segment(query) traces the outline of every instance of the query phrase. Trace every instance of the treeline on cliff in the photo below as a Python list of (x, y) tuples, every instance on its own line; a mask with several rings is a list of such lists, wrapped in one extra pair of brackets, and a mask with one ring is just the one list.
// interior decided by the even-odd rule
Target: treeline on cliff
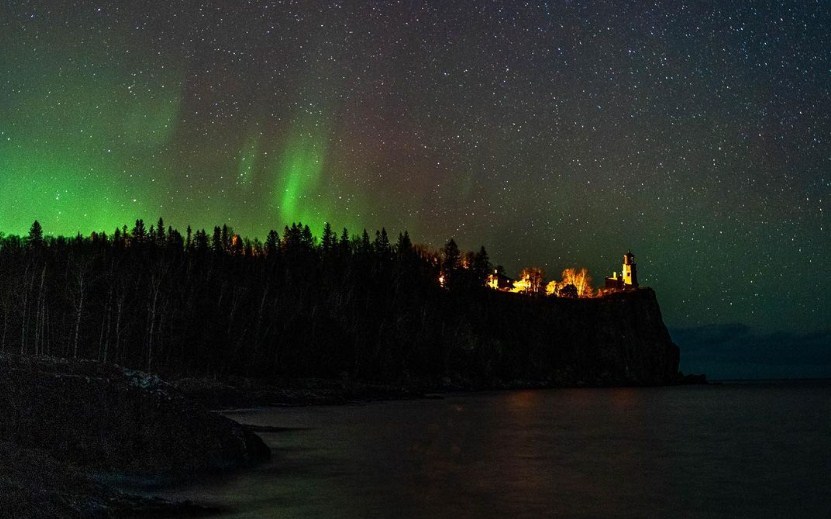
[[(272, 230), (264, 242), (244, 240), (227, 227), (181, 233), (160, 221), (148, 229), (140, 219), (133, 228), (86, 236), (45, 238), (37, 221), (27, 237), (10, 236), (0, 240), (0, 350), (20, 354), (96, 359), (171, 376), (244, 376), (278, 380), (299, 377), (342, 377), (398, 383), (433, 382), (450, 377), (491, 385), (495, 380), (546, 379), (573, 354), (573, 343), (560, 326), (545, 326), (558, 302), (496, 293), (483, 287), (491, 267), (485, 248), (476, 253), (462, 253), (452, 239), (440, 252), (413, 245), (405, 231), (392, 243), (385, 230), (351, 236), (346, 229), (337, 234), (327, 225), (318, 240), (307, 226), (294, 223), (280, 234)], [(437, 282), (443, 274), (445, 289)], [(585, 304), (571, 300), (566, 305)]]

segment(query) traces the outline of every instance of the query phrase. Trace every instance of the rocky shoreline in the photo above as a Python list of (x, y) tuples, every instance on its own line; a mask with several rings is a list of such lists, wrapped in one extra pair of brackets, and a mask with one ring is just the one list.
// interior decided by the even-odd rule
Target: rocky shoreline
[[(606, 383), (596, 380), (591, 381), (529, 380), (495, 381), (487, 385), (476, 384), (463, 378), (447, 378), (434, 384), (426, 383), (415, 383), (404, 385), (375, 384), (345, 380), (315, 379), (299, 379), (277, 383), (262, 380), (234, 377), (224, 381), (206, 378), (188, 378), (176, 380), (170, 383), (184, 395), (208, 408), (216, 411), (260, 407), (286, 407), (328, 405), (343, 405), (355, 403), (409, 399), (438, 398), (447, 393), (531, 389), (546, 389), (588, 387), (631, 387), (655, 385), (630, 383)], [(686, 374), (679, 372), (677, 377), (663, 385), (697, 385), (709, 383), (704, 374)]]
[(203, 515), (212, 511), (192, 503), (174, 503), (125, 494), (102, 482), (101, 474), (148, 476), (168, 475), (181, 476), (248, 466), (270, 459), (270, 450), (257, 435), (231, 420), (212, 412), (153, 375), (95, 362), (0, 355), (0, 517), (112, 517), (170, 515)]
[(42, 450), (24, 448), (9, 442), (0, 442), (0, 516), (21, 519), (137, 517), (174, 516), (204, 516), (217, 512), (217, 510), (189, 502), (172, 502), (126, 494), (98, 481), (81, 468), (57, 460)]
[[(204, 378), (187, 378), (168, 383), (154, 375), (96, 362), (0, 354), (0, 517), (108, 517), (203, 516), (218, 512), (191, 502), (177, 503), (126, 494), (107, 482), (126, 478), (175, 479), (211, 472), (231, 470), (260, 463), (270, 458), (270, 450), (252, 430), (210, 410), (252, 407), (316, 405), (340, 405), (354, 402), (422, 398), (450, 391), (604, 385), (600, 379), (588, 384), (562, 384), (559, 380), (497, 382), (483, 388), (462, 378), (408, 385), (371, 384), (352, 380), (302, 379), (276, 382), (239, 378), (221, 381)], [(675, 383), (707, 383), (703, 376), (679, 376)]]

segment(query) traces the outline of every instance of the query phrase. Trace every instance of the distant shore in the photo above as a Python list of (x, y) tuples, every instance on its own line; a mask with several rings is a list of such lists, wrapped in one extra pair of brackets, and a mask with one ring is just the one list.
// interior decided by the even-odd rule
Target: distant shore
[[(468, 381), (445, 379), (440, 385), (412, 384), (408, 386), (361, 382), (342, 379), (296, 379), (277, 384), (270, 382), (235, 377), (227, 382), (204, 378), (187, 378), (173, 381), (172, 385), (186, 396), (210, 409), (219, 410), (259, 407), (282, 407), (328, 405), (342, 405), (357, 402), (434, 398), (446, 393), (504, 390), (572, 388), (587, 387), (642, 387), (641, 385), (625, 384), (572, 384), (556, 385), (548, 381), (534, 381), (522, 380), (496, 383), (489, 385), (476, 385)], [(677, 380), (672, 385), (696, 385), (709, 383), (705, 374), (679, 374)]]

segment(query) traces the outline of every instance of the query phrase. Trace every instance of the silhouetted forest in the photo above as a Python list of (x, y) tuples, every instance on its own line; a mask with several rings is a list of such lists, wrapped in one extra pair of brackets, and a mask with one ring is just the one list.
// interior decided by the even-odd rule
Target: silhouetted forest
[(385, 230), (352, 235), (345, 229), (337, 233), (327, 224), (318, 240), (307, 226), (297, 223), (269, 233), (264, 241), (243, 239), (226, 226), (182, 233), (159, 222), (148, 227), (139, 219), (133, 227), (82, 237), (47, 237), (36, 221), (26, 237), (10, 236), (0, 240), (0, 351), (101, 360), (173, 376), (241, 376), (280, 380), (298, 377), (341, 377), (397, 383), (431, 383), (448, 378), (483, 381), (551, 378), (553, 367), (567, 362), (586, 318), (553, 323), (552, 311), (563, 315), (563, 307), (583, 308), (590, 301), (518, 297), (484, 288), (484, 282), (492, 267), (484, 247), (475, 253), (461, 251), (451, 238), (441, 251), (413, 245), (406, 231), (391, 241)]
[(87, 237), (46, 237), (36, 221), (27, 237), (7, 236), (0, 241), (0, 349), (9, 352), (95, 359), (176, 375), (335, 376), (344, 372), (361, 378), (384, 378), (410, 370), (420, 374), (432, 373), (448, 316), (426, 304), (444, 299), (436, 279), (444, 268), (449, 286), (470, 289), (481, 287), (490, 267), (486, 252), (464, 255), (451, 240), (442, 253), (413, 245), (405, 231), (392, 244), (385, 230), (351, 236), (345, 228), (337, 235), (327, 223), (319, 240), (300, 222), (269, 233), (264, 243), (241, 238), (226, 226), (183, 234), (160, 221), (148, 228), (141, 219), (131, 228), (116, 229), (111, 235), (95, 233)]

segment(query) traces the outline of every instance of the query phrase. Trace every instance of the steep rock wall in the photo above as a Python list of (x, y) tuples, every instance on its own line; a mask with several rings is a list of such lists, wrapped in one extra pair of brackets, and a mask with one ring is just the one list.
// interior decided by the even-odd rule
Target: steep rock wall
[(549, 385), (553, 386), (662, 385), (675, 383), (678, 379), (679, 351), (672, 341), (664, 324), (654, 290), (646, 289), (618, 293), (595, 299), (536, 299), (510, 294), (493, 293), (483, 304), (470, 306), (457, 330), (469, 330), (450, 350), (455, 352), (452, 372), (481, 386)]
[(574, 305), (564, 304), (556, 318), (564, 332), (561, 338), (567, 345), (563, 353), (566, 382), (611, 385), (629, 384), (634, 385), (660, 385), (674, 383), (678, 378), (679, 350), (673, 343), (663, 321), (655, 293), (650, 289), (642, 289), (631, 292), (625, 292), (589, 301), (574, 301)]

